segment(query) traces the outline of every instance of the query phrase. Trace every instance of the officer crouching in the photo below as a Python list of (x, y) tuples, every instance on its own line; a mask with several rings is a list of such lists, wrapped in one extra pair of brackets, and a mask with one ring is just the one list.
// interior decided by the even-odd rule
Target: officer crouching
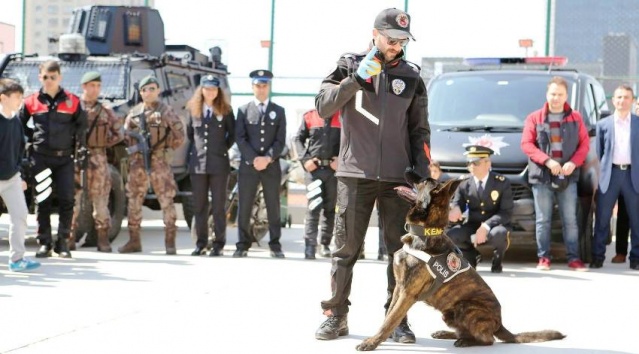
[(316, 109), (305, 112), (301, 125), (295, 138), (296, 149), (300, 155), (300, 160), (306, 172), (306, 177), (308, 205), (305, 221), (305, 259), (315, 259), (320, 214), (323, 210), (320, 242), (322, 247), (321, 252), (322, 257), (330, 257), (331, 253), (329, 246), (332, 240), (334, 224), (337, 193), (337, 179), (335, 175), (337, 168), (337, 157), (339, 153), (341, 126), (339, 111), (327, 119), (320, 117)]
[[(180, 146), (184, 141), (185, 136), (181, 120), (174, 112), (172, 108), (159, 100), (160, 89), (158, 79), (152, 76), (147, 76), (140, 81), (139, 88), (143, 102), (132, 108), (125, 120), (125, 140), (133, 153), (129, 156), (129, 168), (126, 189), (128, 201), (128, 225), (130, 240), (117, 250), (121, 253), (141, 252), (140, 229), (142, 218), (142, 208), (145, 196), (149, 188), (149, 181), (162, 209), (165, 228), (165, 240), (166, 254), (176, 254), (175, 239), (176, 235), (176, 212), (173, 200), (177, 189), (170, 163), (172, 156), (172, 150)], [(141, 135), (143, 141), (138, 141), (131, 133)], [(148, 156), (142, 156), (146, 152)]]
[(494, 153), (492, 149), (477, 145), (466, 146), (467, 161), (470, 177), (459, 185), (452, 202), (448, 221), (457, 222), (464, 220), (462, 211), (467, 211), (467, 219), (461, 224), (454, 226), (447, 231), (448, 236), (455, 242), (471, 265), (476, 268), (479, 253), (475, 247), (483, 244), (490, 245), (493, 249), (491, 272), (496, 273), (502, 273), (502, 261), (509, 244), (510, 221), (512, 216), (513, 202), (511, 186), (509, 181), (504, 176), (491, 171), (491, 161), (490, 156)]
[(261, 183), (266, 205), (269, 227), (271, 257), (284, 258), (280, 242), (281, 232), (280, 207), (280, 200), (281, 168), (279, 162), (280, 155), (285, 147), (286, 131), (286, 118), (284, 108), (270, 101), (268, 97), (270, 84), (273, 74), (267, 70), (256, 70), (250, 73), (254, 95), (254, 99), (238, 109), (236, 125), (236, 141), (241, 154), (241, 161), (238, 178), (239, 205), (238, 220), (239, 239), (233, 257), (246, 257), (253, 240), (250, 228), (250, 220), (254, 202), (259, 184)]

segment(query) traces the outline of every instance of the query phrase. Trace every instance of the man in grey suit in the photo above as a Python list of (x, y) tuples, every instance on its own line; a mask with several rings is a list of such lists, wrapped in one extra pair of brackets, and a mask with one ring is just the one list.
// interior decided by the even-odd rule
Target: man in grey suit
[(605, 257), (606, 243), (610, 230), (610, 221), (613, 209), (619, 196), (623, 196), (629, 216), (631, 235), (630, 268), (639, 271), (639, 220), (638, 216), (639, 208), (639, 117), (631, 113), (634, 98), (633, 89), (626, 85), (621, 85), (614, 92), (612, 102), (615, 107), (614, 114), (598, 122), (596, 129), (597, 134), (596, 147), (597, 154), (600, 161), (600, 171), (599, 184), (596, 196), (596, 207), (595, 236), (593, 244), (593, 258), (590, 268), (602, 268)]

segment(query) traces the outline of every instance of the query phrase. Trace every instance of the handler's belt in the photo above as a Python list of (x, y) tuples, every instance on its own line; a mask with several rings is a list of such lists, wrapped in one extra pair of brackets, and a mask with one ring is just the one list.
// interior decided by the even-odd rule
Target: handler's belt
[(331, 159), (318, 159), (320, 160), (315, 160), (315, 163), (319, 166), (321, 167), (330, 166), (330, 165), (332, 161)]
[(48, 156), (57, 157), (71, 156), (75, 150), (71, 149), (59, 150), (54, 150), (46, 148), (36, 145), (34, 145), (33, 148), (35, 152)]

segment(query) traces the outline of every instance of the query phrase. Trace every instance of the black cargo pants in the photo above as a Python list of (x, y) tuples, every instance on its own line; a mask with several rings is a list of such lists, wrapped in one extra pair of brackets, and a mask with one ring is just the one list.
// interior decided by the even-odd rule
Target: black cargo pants
[(321, 303), (322, 310), (331, 310), (332, 314), (336, 316), (348, 314), (350, 302), (348, 298), (350, 294), (354, 267), (363, 246), (365, 236), (373, 208), (377, 199), (384, 238), (389, 252), (387, 271), (387, 300), (384, 308), (388, 309), (396, 283), (393, 271), (393, 254), (402, 247), (401, 238), (405, 233), (404, 229), (405, 219), (410, 206), (408, 202), (400, 198), (394, 188), (404, 184), (363, 179), (358, 178), (338, 177), (336, 212), (334, 235), (337, 248), (333, 255), (332, 261), (331, 280), (332, 298)]
[[(39, 244), (44, 245), (52, 245), (52, 235), (50, 217), (52, 210), (52, 201), (54, 194), (57, 198), (59, 218), (58, 231), (58, 237), (69, 238), (73, 214), (75, 190), (74, 167), (73, 158), (70, 156), (49, 156), (34, 152), (32, 158), (34, 176), (48, 168), (52, 171), (51, 177), (52, 181), (53, 195), (49, 197), (38, 205), (37, 212), (37, 220), (38, 224), (37, 237)], [(34, 184), (38, 183), (34, 180)]]
[(337, 178), (334, 170), (327, 166), (322, 166), (312, 172), (306, 174), (306, 185), (318, 179), (322, 181), (322, 191), (321, 195), (322, 199), (322, 204), (313, 210), (307, 208), (305, 226), (305, 245), (310, 246), (317, 246), (318, 228), (321, 229), (320, 236), (320, 243), (326, 246), (330, 245), (333, 236), (335, 215), (335, 209), (337, 194)]

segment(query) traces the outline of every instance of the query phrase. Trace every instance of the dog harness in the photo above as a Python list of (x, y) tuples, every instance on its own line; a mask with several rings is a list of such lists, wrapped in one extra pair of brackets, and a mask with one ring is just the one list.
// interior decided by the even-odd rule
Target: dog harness
[[(425, 298), (429, 297), (444, 284), (448, 282), (458, 275), (471, 269), (469, 262), (463, 256), (462, 252), (456, 247), (448, 252), (436, 255), (431, 255), (423, 251), (412, 248), (407, 244), (404, 244), (402, 250), (408, 254), (424, 262), (428, 271), (434, 279), (429, 289), (424, 294)], [(439, 236), (443, 234), (443, 229), (439, 228), (424, 228), (423, 226), (410, 224), (407, 231), (412, 235), (422, 238), (427, 237)]]

